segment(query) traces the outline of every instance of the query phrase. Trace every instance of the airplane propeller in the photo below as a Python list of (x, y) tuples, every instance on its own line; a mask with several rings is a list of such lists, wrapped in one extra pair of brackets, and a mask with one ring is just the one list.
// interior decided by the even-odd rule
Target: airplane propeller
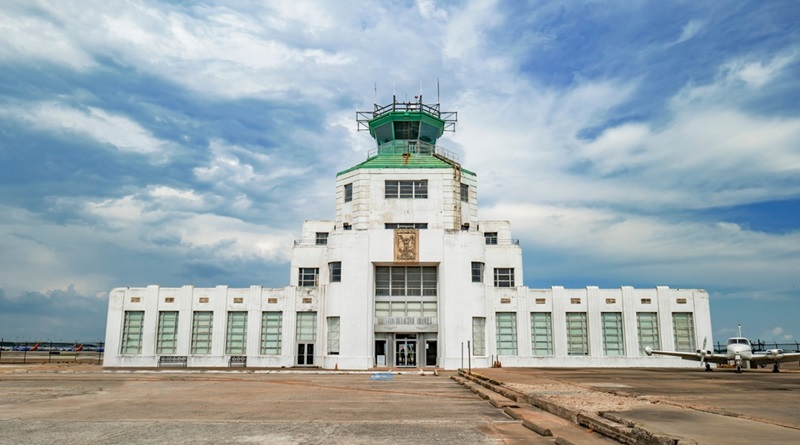
[(708, 337), (704, 337), (702, 348), (697, 350), (697, 353), (700, 358), (701, 367), (705, 367), (706, 371), (711, 371), (710, 365), (707, 363), (706, 356), (711, 355), (712, 353), (711, 351), (706, 349)]

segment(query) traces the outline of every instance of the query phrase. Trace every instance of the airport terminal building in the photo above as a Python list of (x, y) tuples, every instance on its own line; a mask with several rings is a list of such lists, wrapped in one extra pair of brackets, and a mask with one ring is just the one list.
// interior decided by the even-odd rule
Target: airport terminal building
[(358, 125), (375, 139), (376, 145), (364, 162), (336, 174), (336, 219), (304, 222), (301, 238), (293, 245), (289, 286), (281, 288), (166, 287), (118, 288), (110, 291), (104, 367), (152, 367), (177, 364), (192, 367), (312, 367), (350, 369), (439, 367), (452, 370), (466, 365), (469, 356), (472, 367), (507, 366), (607, 367), (696, 366), (673, 357), (646, 357), (643, 347), (694, 352), (702, 338), (712, 339), (708, 293), (698, 289), (672, 289), (668, 287), (600, 289), (596, 287), (533, 289), (523, 286), (522, 250), (507, 221), (479, 221), (477, 173), (462, 167), (456, 155), (436, 144), (445, 131), (455, 129), (455, 113), (440, 111), (438, 104), (424, 104), (421, 99), (415, 102), (396, 102), (357, 114)]

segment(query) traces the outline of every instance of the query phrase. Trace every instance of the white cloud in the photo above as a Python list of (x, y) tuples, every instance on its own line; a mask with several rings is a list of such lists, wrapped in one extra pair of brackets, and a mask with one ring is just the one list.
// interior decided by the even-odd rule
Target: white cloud
[(668, 47), (682, 43), (687, 41), (695, 37), (706, 25), (706, 20), (692, 19), (687, 22), (682, 29), (681, 34), (677, 40), (666, 45)]
[(25, 14), (24, 8), (5, 3), (0, 12), (0, 33), (3, 37), (0, 41), (0, 59), (13, 60), (24, 60), (51, 63), (58, 65), (63, 65), (79, 71), (85, 71), (94, 67), (95, 63), (91, 55), (79, 46), (81, 45), (74, 41), (69, 31), (58, 27), (53, 22), (31, 14)]
[(155, 160), (163, 161), (172, 149), (171, 144), (158, 139), (136, 122), (124, 116), (114, 114), (98, 108), (90, 107), (83, 109), (77, 109), (58, 102), (38, 102), (15, 105), (7, 105), (0, 113), (9, 119), (22, 120), (33, 126), (52, 132), (69, 135), (76, 135), (93, 139), (102, 144), (108, 144), (123, 152), (127, 152), (150, 155)]

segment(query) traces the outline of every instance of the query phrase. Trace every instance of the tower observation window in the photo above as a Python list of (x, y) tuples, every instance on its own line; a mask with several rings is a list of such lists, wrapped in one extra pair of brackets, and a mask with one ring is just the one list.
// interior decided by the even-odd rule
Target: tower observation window
[(395, 139), (400, 140), (415, 140), (419, 139), (419, 128), (420, 122), (416, 121), (395, 121), (394, 124), (395, 135)]

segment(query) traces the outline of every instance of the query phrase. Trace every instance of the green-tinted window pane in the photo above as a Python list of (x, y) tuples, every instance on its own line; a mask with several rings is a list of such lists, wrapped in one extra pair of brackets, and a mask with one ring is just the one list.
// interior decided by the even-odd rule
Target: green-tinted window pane
[(604, 355), (609, 356), (624, 356), (624, 341), (622, 319), (622, 313), (613, 312), (611, 313), (601, 313), (604, 344)]
[(161, 311), (159, 314), (156, 354), (175, 354), (177, 347), (178, 317), (178, 311)]
[(697, 344), (695, 343), (693, 313), (673, 313), (673, 328), (675, 347), (676, 351), (683, 352), (695, 352)]
[(197, 311), (193, 313), (191, 354), (210, 354), (212, 345), (213, 323), (213, 312), (209, 311)]
[(282, 317), (282, 312), (262, 312), (262, 324), (261, 355), (281, 355)]
[(248, 312), (238, 311), (236, 312), (228, 312), (226, 336), (226, 354), (237, 355), (246, 355), (247, 313)]
[(566, 313), (567, 335), (568, 345), (568, 355), (589, 355), (587, 320), (586, 313)]
[(125, 311), (124, 315), (122, 336), (121, 349), (120, 354), (140, 354), (141, 352), (143, 331), (144, 311)]
[(297, 315), (297, 322), (296, 329), (297, 341), (302, 342), (315, 342), (316, 338), (316, 322), (317, 312), (299, 312)]
[(553, 355), (552, 330), (552, 318), (551, 313), (543, 313), (535, 312), (531, 314), (531, 330), (532, 352), (533, 356), (548, 356)]
[(637, 313), (637, 326), (639, 345), (639, 351), (641, 355), (645, 355), (644, 349), (649, 346), (653, 349), (658, 350), (661, 348), (658, 330), (658, 322), (657, 313), (653, 312), (649, 312), (645, 313)]
[(517, 342), (516, 313), (512, 312), (496, 312), (497, 334), (497, 351), (498, 355), (517, 355)]

